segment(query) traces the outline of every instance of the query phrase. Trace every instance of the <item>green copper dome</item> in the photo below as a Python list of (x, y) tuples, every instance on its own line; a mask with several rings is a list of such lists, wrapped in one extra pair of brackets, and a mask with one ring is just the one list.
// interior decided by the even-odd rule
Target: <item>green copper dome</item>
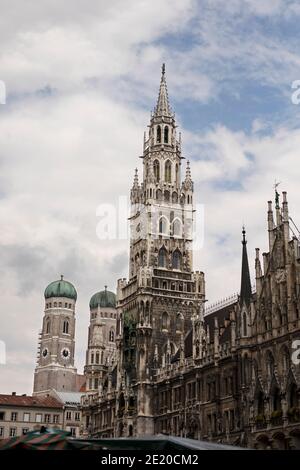
[(75, 287), (69, 282), (64, 280), (62, 275), (61, 279), (53, 282), (49, 284), (45, 290), (44, 295), (45, 299), (47, 299), (53, 297), (64, 297), (75, 300), (76, 302), (77, 297), (77, 293)]
[(92, 309), (97, 308), (99, 304), (99, 306), (105, 308), (115, 308), (116, 306), (116, 297), (115, 293), (112, 292), (107, 290), (105, 286), (105, 290), (99, 292), (93, 295), (91, 299), (89, 305), (91, 310)]

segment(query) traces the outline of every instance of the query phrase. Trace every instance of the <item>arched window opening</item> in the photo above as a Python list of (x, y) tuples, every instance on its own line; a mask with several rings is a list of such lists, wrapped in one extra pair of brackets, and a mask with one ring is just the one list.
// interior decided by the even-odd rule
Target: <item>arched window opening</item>
[(50, 332), (50, 327), (51, 323), (50, 320), (47, 320), (46, 327), (46, 334), (49, 334)]
[(100, 360), (100, 356), (98, 350), (96, 353), (96, 364), (99, 364)]
[(267, 372), (269, 377), (271, 378), (273, 376), (274, 372), (274, 358), (271, 352), (269, 351), (268, 350), (267, 357)]
[(177, 203), (178, 201), (178, 199), (177, 192), (173, 192), (172, 195), (172, 201), (173, 203)]
[(245, 385), (247, 385), (249, 381), (249, 360), (247, 355), (246, 354), (243, 358), (242, 365), (243, 381)]
[(176, 331), (182, 331), (183, 327), (183, 319), (181, 314), (179, 313), (178, 312), (176, 319)]
[(158, 160), (155, 160), (153, 164), (153, 168), (154, 174), (156, 181), (157, 182), (159, 182), (160, 178), (160, 165)]
[(278, 388), (279, 387), (276, 387), (273, 393), (273, 411), (281, 411), (281, 403), (280, 392)]
[(281, 351), (282, 361), (282, 371), (286, 374), (290, 366), (290, 356), (289, 351), (287, 347), (283, 347)]
[(170, 200), (170, 192), (166, 190), (164, 192), (164, 198), (165, 202), (169, 202)]
[(68, 334), (69, 332), (69, 323), (66, 319), (63, 324), (63, 333)]
[(156, 139), (157, 143), (161, 143), (161, 129), (160, 125), (157, 126), (157, 130)]
[(176, 185), (180, 184), (179, 183), (179, 167), (177, 163), (175, 169), (175, 173)]
[(173, 222), (173, 236), (181, 238), (182, 234), (182, 226), (181, 222), (177, 217)]
[(172, 258), (172, 265), (173, 269), (181, 269), (181, 264), (182, 256), (179, 250), (176, 249), (173, 253)]
[(165, 126), (164, 129), (164, 143), (168, 143), (169, 141), (169, 130), (168, 126)]
[(114, 329), (112, 328), (109, 333), (109, 340), (110, 342), (114, 342), (114, 337), (115, 337), (114, 333)]
[(264, 396), (262, 391), (259, 391), (257, 398), (257, 414), (261, 416), (264, 416), (264, 411), (265, 413), (264, 406)]
[(248, 333), (247, 328), (247, 313), (245, 312), (243, 312), (243, 336), (246, 337)]
[(165, 164), (165, 180), (167, 183), (171, 183), (171, 167), (172, 169), (171, 161), (169, 160), (167, 160)]
[(159, 267), (166, 267), (167, 265), (167, 252), (165, 248), (163, 246), (159, 251), (158, 263)]
[(168, 222), (166, 217), (162, 216), (159, 220), (159, 234), (162, 235), (168, 235)]
[(298, 394), (297, 389), (297, 385), (294, 383), (292, 383), (289, 389), (288, 396), (288, 404), (290, 409), (293, 408), (298, 408), (299, 402)]
[(167, 312), (164, 312), (162, 316), (162, 329), (167, 330), (168, 328), (169, 321), (169, 317)]

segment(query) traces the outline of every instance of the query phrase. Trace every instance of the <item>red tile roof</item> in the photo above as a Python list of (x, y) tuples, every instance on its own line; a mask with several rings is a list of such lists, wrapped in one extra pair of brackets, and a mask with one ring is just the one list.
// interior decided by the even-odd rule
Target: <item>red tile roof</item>
[(63, 408), (63, 404), (53, 397), (49, 396), (48, 397), (36, 396), (14, 395), (8, 395), (0, 394), (0, 406), (18, 406), (23, 407), (25, 406), (42, 408), (40, 407), (51, 408)]

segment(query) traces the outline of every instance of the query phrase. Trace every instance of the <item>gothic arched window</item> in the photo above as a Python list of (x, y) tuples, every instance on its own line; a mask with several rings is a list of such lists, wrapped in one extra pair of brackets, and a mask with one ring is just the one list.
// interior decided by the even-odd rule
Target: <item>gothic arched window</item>
[(245, 336), (246, 337), (248, 333), (247, 328), (247, 313), (245, 312), (243, 312), (243, 336)]
[(182, 235), (182, 226), (181, 222), (177, 217), (173, 222), (173, 236), (176, 237), (181, 237)]
[(153, 167), (154, 175), (157, 183), (158, 181), (159, 183), (160, 177), (160, 165), (158, 160), (155, 160), (153, 163)]
[(178, 196), (176, 192), (173, 192), (172, 195), (172, 201), (173, 203), (177, 203), (178, 201)]
[(268, 351), (266, 356), (267, 370), (268, 376), (271, 378), (273, 376), (274, 372), (274, 358), (271, 352), (269, 351)]
[(164, 192), (164, 198), (165, 202), (169, 202), (170, 200), (170, 192), (166, 190)]
[(96, 355), (96, 364), (99, 364), (100, 356), (99, 357), (99, 353), (97, 350)]
[(278, 387), (275, 387), (274, 391), (273, 392), (273, 411), (281, 411), (281, 404), (280, 391)]
[(166, 267), (167, 263), (167, 252), (165, 248), (163, 246), (159, 251), (158, 259), (158, 263), (159, 267)]
[(182, 331), (183, 325), (183, 319), (181, 314), (179, 313), (178, 312), (176, 319), (176, 331)]
[(169, 317), (167, 312), (164, 312), (162, 316), (162, 329), (166, 330), (167, 328), (168, 330)]
[(164, 129), (164, 143), (168, 143), (169, 139), (169, 130), (168, 126), (165, 126)]
[(68, 334), (69, 332), (69, 323), (66, 319), (63, 324), (63, 333)]
[(176, 184), (178, 185), (179, 183), (179, 169), (178, 164), (176, 164), (175, 171)]
[(159, 234), (162, 235), (167, 235), (168, 233), (168, 222), (166, 217), (162, 216), (159, 220)]
[(298, 394), (297, 389), (297, 385), (293, 382), (290, 386), (288, 390), (288, 402), (289, 408), (298, 408), (299, 402)]
[(161, 143), (161, 128), (159, 124), (157, 127), (156, 141), (157, 143)]
[(281, 358), (280, 365), (280, 372), (283, 374), (287, 374), (288, 371), (290, 366), (290, 355), (288, 347), (284, 345), (280, 350), (280, 355), (279, 357)]
[(167, 183), (171, 183), (171, 167), (172, 169), (171, 161), (169, 160), (167, 160), (165, 164), (165, 180)]
[(110, 342), (114, 342), (114, 337), (115, 337), (114, 333), (114, 329), (112, 327), (109, 333), (109, 340)]
[(173, 252), (172, 259), (172, 267), (175, 269), (181, 269), (181, 261), (182, 257), (181, 252), (177, 249)]

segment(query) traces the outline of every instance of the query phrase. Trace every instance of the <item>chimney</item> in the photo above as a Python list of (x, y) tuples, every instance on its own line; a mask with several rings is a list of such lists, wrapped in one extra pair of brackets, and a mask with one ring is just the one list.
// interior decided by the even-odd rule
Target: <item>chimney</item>
[(12, 392), (12, 396), (16, 396), (16, 392)]

